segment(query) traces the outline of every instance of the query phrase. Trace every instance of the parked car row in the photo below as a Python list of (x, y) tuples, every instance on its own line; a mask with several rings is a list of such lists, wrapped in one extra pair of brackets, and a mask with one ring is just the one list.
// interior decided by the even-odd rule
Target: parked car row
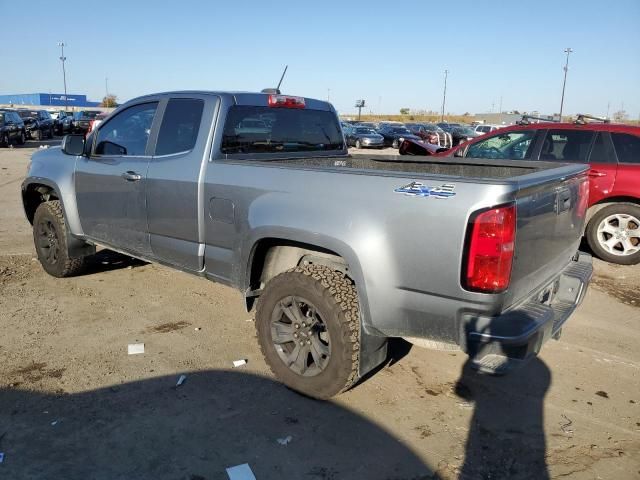
[[(467, 141), (494, 130), (500, 127), (492, 125), (480, 125), (476, 127), (454, 123), (441, 122), (437, 124), (420, 122), (405, 123), (388, 121), (384, 122), (366, 122), (354, 121), (350, 122), (345, 121), (341, 123), (347, 145), (359, 148), (383, 148), (387, 147), (398, 148), (403, 141), (407, 139), (422, 143), (427, 143), (439, 148), (449, 149)], [(380, 143), (378, 136), (384, 137)]]
[(0, 108), (0, 146), (8, 146), (12, 144), (24, 144), (27, 139), (41, 140), (46, 139), (51, 139), (56, 135), (64, 135), (70, 133), (77, 133), (86, 134), (91, 131), (95, 123), (102, 120), (106, 114), (98, 110), (85, 110), (73, 112), (63, 110), (51, 112), (43, 110)]

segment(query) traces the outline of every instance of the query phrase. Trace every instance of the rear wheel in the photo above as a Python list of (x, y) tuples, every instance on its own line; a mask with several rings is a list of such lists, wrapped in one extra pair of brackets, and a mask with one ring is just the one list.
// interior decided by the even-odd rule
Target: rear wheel
[(350, 388), (358, 379), (360, 321), (356, 289), (350, 279), (343, 274), (321, 265), (300, 266), (281, 274), (270, 280), (260, 298), (256, 315), (257, 336), (265, 359), (275, 376), (291, 389), (314, 398), (327, 399)]
[(596, 213), (590, 221), (587, 228), (586, 234), (589, 245), (595, 254), (600, 258), (608, 262), (627, 265), (640, 263), (640, 206), (632, 204), (626, 204), (622, 203), (605, 207)]
[(68, 245), (69, 237), (60, 200), (41, 203), (36, 210), (33, 222), (33, 233), (35, 246), (38, 258), (45, 271), (55, 277), (68, 277), (78, 274), (84, 266), (85, 257), (72, 258), (69, 253)]

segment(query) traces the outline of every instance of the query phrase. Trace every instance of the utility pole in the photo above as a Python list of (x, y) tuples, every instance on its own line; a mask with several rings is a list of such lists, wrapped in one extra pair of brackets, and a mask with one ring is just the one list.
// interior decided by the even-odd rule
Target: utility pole
[(562, 92), (560, 110), (560, 123), (562, 120), (563, 107), (565, 91), (566, 83), (568, 69), (569, 59), (569, 55), (574, 51), (569, 47), (567, 47), (564, 51), (566, 54), (566, 61), (564, 69), (564, 76)]
[(446, 97), (447, 79), (449, 71), (446, 68), (444, 71), (444, 83), (443, 100), (441, 114), (441, 122), (445, 121), (444, 120), (445, 105), (446, 101)]
[(105, 76), (105, 97), (108, 97), (109, 93), (108, 84), (108, 77)]
[(66, 80), (66, 75), (65, 64), (66, 58), (64, 55), (64, 50), (65, 44), (63, 41), (59, 42), (58, 41), (58, 46), (62, 47), (61, 48), (61, 56), (59, 57), (62, 63), (63, 77), (64, 86), (65, 106), (65, 111), (69, 110), (68, 109), (67, 91)]
[(327, 102), (331, 103), (330, 102), (330, 88), (328, 88), (327, 91)]
[(363, 99), (361, 99), (356, 101), (355, 107), (358, 108), (358, 121), (360, 121), (361, 117), (361, 111), (365, 106), (365, 100)]

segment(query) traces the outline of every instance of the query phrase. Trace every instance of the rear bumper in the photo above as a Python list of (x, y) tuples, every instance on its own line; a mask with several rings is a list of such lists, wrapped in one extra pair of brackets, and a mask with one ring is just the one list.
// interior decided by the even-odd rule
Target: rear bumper
[(591, 255), (580, 252), (554, 280), (533, 296), (515, 308), (495, 317), (478, 317), (471, 319), (466, 325), (466, 349), (471, 358), (474, 367), (486, 373), (501, 374), (524, 363), (539, 352), (543, 344), (551, 338), (558, 338), (564, 324), (584, 298), (593, 271)]

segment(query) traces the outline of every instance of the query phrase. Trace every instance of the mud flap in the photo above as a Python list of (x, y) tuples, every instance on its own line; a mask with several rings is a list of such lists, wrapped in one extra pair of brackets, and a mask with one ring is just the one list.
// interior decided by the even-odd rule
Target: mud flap
[(376, 367), (386, 361), (387, 357), (387, 349), (388, 341), (387, 337), (368, 334), (361, 322), (360, 343), (359, 377), (361, 378)]

